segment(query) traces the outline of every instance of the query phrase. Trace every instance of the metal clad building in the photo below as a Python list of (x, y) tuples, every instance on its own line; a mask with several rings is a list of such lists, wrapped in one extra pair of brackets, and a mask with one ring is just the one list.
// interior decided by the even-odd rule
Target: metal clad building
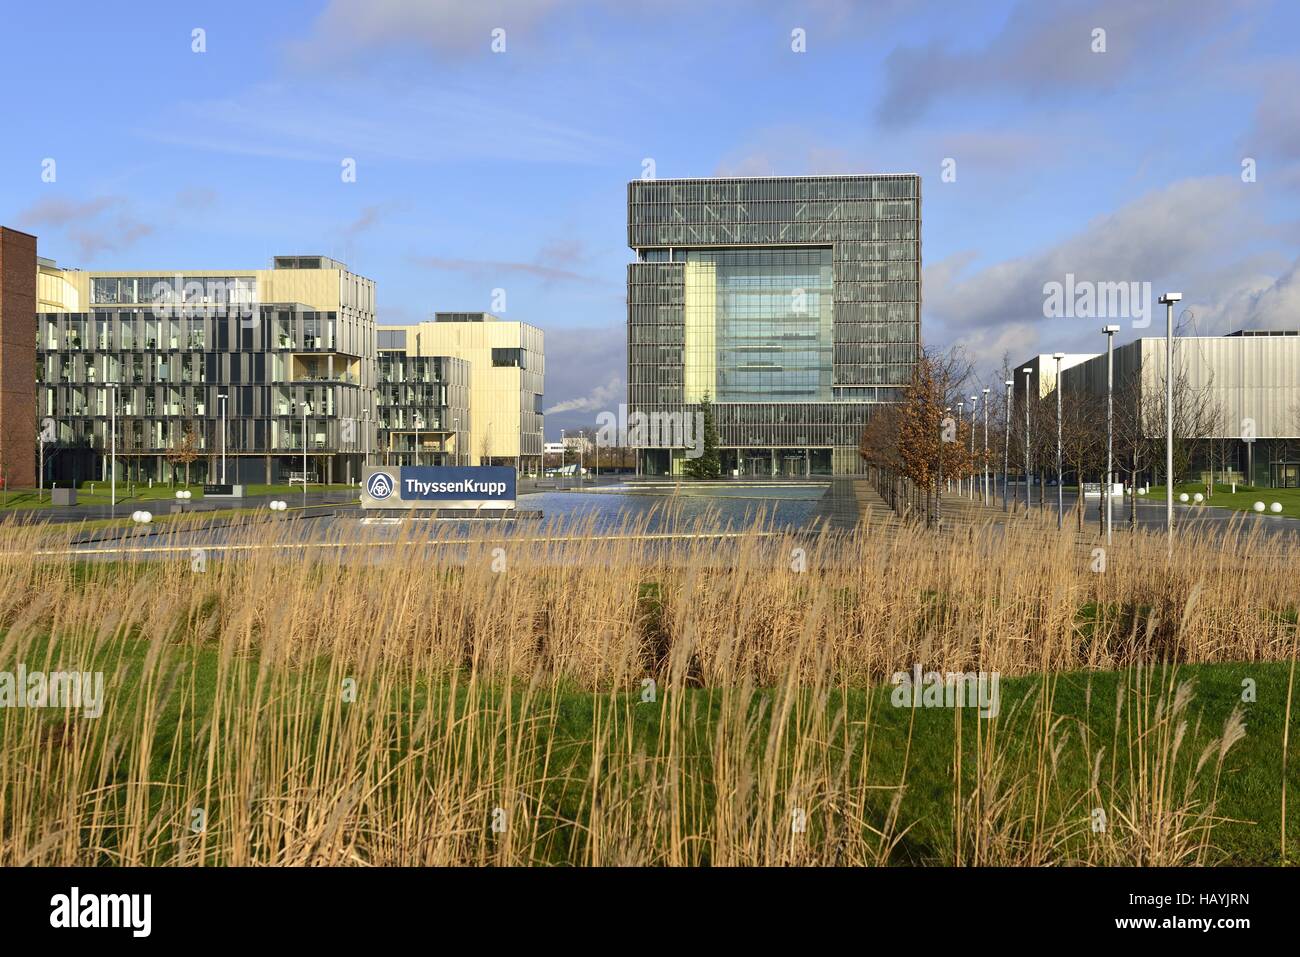
[[(898, 400), (917, 358), (921, 296), (920, 178), (914, 174), (634, 181), (628, 184), (628, 242), (638, 258), (628, 266), (628, 414), (693, 412), (706, 394), (715, 405), (724, 474), (795, 475), (861, 472), (857, 441), (874, 405)], [(649, 473), (680, 473), (685, 451), (662, 446), (640, 451), (642, 468)]]
[[(1209, 403), (1218, 410), (1217, 426), (1211, 435), (1194, 437), (1225, 440), (1229, 459), (1241, 473), (1253, 470), (1251, 484), (1278, 487), (1300, 487), (1300, 333), (1247, 330), (1222, 337), (1178, 337), (1174, 344), (1175, 373), (1184, 375), (1189, 389), (1208, 390)], [(1142, 394), (1161, 394), (1165, 388), (1166, 342), (1163, 338), (1142, 338), (1114, 349), (1114, 377), (1117, 385), (1137, 376)], [(1106, 393), (1106, 358), (1103, 353), (1062, 373), (1066, 393), (1079, 387), (1099, 396)], [(1150, 426), (1153, 438), (1164, 434), (1163, 420)], [(1248, 455), (1243, 436), (1255, 436), (1253, 455)]]

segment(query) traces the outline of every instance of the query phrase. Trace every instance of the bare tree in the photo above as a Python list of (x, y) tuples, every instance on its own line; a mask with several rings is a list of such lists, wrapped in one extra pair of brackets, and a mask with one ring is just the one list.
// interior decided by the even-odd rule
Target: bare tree
[(1076, 509), (1079, 531), (1083, 530), (1085, 505), (1084, 484), (1089, 474), (1104, 472), (1106, 453), (1105, 398), (1096, 396), (1080, 388), (1062, 392), (1062, 457), (1069, 472), (1073, 474), (1078, 490)]
[(184, 466), (185, 482), (186, 487), (190, 485), (190, 466), (199, 456), (196, 436), (192, 424), (187, 423), (184, 428), (179, 441), (167, 454), (166, 458), (174, 465)]
[(943, 354), (921, 349), (904, 401), (896, 405), (880, 409), (864, 429), (859, 444), (860, 455), (891, 481), (887, 494), (896, 512), (900, 478), (907, 481), (916, 497), (915, 507), (921, 509), (920, 494), (924, 494), (927, 523), (938, 528), (942, 520), (941, 494), (944, 477), (959, 478), (974, 475), (974, 460), (970, 453), (972, 434), (969, 420), (960, 421), (949, 411), (958, 401), (971, 374), (971, 366), (959, 349), (954, 348)]

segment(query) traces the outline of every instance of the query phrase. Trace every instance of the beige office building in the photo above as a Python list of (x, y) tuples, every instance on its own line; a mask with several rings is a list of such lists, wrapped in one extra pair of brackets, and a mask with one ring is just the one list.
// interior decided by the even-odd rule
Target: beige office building
[[(378, 327), (378, 348), (382, 372), (385, 356), (446, 357), (463, 360), (469, 365), (469, 430), (453, 421), (441, 423), (441, 433), (421, 438), (419, 447), (429, 449), (429, 442), (447, 464), (516, 466), (522, 472), (540, 471), (543, 448), (542, 403), (543, 399), (544, 357), (543, 331), (525, 322), (503, 320), (491, 314), (478, 312), (438, 312), (433, 320), (411, 325)], [(386, 411), (381, 381), (379, 448), (386, 449), (391, 439), (396, 449), (404, 437), (383, 428)], [(458, 440), (464, 443), (464, 448), (456, 448)]]

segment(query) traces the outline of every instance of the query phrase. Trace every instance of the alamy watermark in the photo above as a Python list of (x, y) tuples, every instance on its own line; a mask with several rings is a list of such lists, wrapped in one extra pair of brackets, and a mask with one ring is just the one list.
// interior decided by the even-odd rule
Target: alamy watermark
[(153, 282), (148, 293), (148, 301), (156, 318), (198, 318), (215, 315), (238, 318), (245, 321), (255, 320), (260, 299), (257, 280), (250, 278), (186, 278), (178, 273), (173, 281), (164, 279)]
[(1151, 282), (1124, 281), (1114, 282), (1098, 282), (1076, 279), (1074, 273), (1066, 273), (1065, 282), (1050, 281), (1043, 285), (1044, 300), (1043, 315), (1047, 318), (1121, 319), (1130, 320), (1133, 328), (1146, 328), (1151, 324), (1153, 299)]
[(900, 671), (893, 674), (890, 682), (895, 686), (890, 701), (895, 707), (954, 708), (961, 707), (978, 708), (981, 716), (987, 718), (996, 717), (1000, 709), (999, 672), (966, 672), (962, 673), (933, 671), (923, 672), (920, 664), (916, 664), (911, 672)]
[(53, 895), (50, 900), (51, 913), (49, 919), (50, 927), (58, 929), (101, 928), (129, 929), (135, 938), (150, 937), (152, 895), (147, 893), (123, 893), (119, 894), (82, 892), (78, 886), (72, 886), (69, 893)]
[(81, 709), (85, 718), (97, 718), (102, 715), (104, 702), (104, 677), (102, 672), (83, 672), (69, 671), (47, 672), (27, 669), (25, 664), (19, 663), (16, 672), (0, 671), (0, 707), (35, 708)]
[(686, 448), (685, 457), (689, 459), (702, 457), (704, 450), (704, 417), (702, 412), (628, 412), (627, 404), (619, 404), (617, 413), (602, 410), (597, 416), (598, 429), (596, 440), (599, 448)]

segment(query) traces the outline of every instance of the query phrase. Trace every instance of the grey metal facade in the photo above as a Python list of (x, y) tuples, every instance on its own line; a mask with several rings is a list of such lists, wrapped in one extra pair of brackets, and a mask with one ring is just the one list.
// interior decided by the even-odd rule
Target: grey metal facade
[(373, 333), (361, 328), (344, 343), (338, 312), (313, 310), (298, 304), (259, 304), (249, 316), (229, 316), (225, 307), (186, 306), (183, 315), (159, 318), (152, 305), (116, 303), (81, 312), (37, 313), (37, 417), (54, 420), (55, 440), (46, 447), (47, 480), (88, 481), (103, 477), (111, 444), (112, 402), (116, 401), (117, 455), (121, 479), (164, 481), (185, 471), (172, 457), (189, 431), (197, 457), (188, 470), (192, 481), (217, 481), (222, 444), (222, 395), (226, 395), (224, 443), (229, 482), (279, 482), (301, 469), (304, 446), (313, 480), (350, 481), (359, 477), (372, 394)]
[[(633, 181), (628, 186), (628, 242), (638, 259), (627, 267), (628, 413), (681, 413), (695, 410), (704, 391), (714, 403), (725, 470), (751, 474), (859, 473), (858, 439), (874, 405), (899, 399), (917, 359), (921, 299), (920, 178), (915, 175), (844, 176)], [(642, 467), (651, 472), (680, 470), (681, 453), (667, 449), (646, 449)]]
[[(1221, 337), (1178, 337), (1174, 344), (1175, 382), (1182, 378), (1187, 388), (1204, 394), (1217, 417), (1210, 435), (1182, 437), (1218, 440), (1228, 461), (1255, 486), (1300, 487), (1300, 332), (1248, 330)], [(1114, 348), (1114, 380), (1118, 390), (1128, 381), (1137, 381), (1142, 397), (1151, 395), (1157, 403), (1165, 387), (1166, 340), (1149, 336)], [(1064, 396), (1077, 389), (1104, 397), (1107, 380), (1106, 357), (1103, 353), (1062, 372)], [(1153, 440), (1166, 432), (1162, 415), (1143, 424)], [(1242, 437), (1251, 436), (1250, 449)]]

